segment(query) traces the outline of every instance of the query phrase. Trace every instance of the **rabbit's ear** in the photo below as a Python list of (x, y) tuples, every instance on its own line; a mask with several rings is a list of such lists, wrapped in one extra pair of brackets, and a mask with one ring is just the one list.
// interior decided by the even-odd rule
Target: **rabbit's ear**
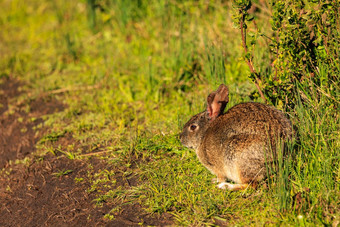
[(207, 100), (207, 109), (209, 116), (210, 119), (213, 120), (217, 117), (223, 114), (225, 108), (229, 100), (228, 95), (229, 94), (228, 89), (224, 84), (221, 84), (217, 90), (208, 95)]

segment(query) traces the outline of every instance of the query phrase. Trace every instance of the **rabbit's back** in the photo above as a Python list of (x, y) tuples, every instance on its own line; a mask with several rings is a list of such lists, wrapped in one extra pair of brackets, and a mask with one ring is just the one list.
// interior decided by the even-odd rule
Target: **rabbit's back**
[(290, 121), (288, 120), (282, 112), (270, 106), (261, 103), (249, 102), (247, 103), (243, 103), (236, 105), (228, 110), (227, 112), (216, 119), (210, 127), (206, 134), (212, 134), (222, 136), (221, 140), (222, 139), (235, 135), (244, 134), (248, 134), (257, 135), (265, 138), (266, 139), (273, 137), (278, 137), (282, 138), (291, 137), (292, 129)]

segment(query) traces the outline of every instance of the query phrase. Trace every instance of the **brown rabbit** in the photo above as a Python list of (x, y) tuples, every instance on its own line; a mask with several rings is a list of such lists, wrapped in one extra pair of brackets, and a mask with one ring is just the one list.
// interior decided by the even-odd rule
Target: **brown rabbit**
[[(222, 83), (218, 89), (210, 94), (207, 99), (207, 110), (192, 117), (185, 125), (180, 137), (182, 144), (187, 147), (194, 149), (199, 159), (211, 172), (217, 176), (218, 187), (223, 189), (236, 190), (247, 188), (249, 184), (258, 182), (265, 177), (266, 169), (266, 163), (274, 160), (277, 155), (276, 149), (277, 141), (286, 139), (292, 137), (292, 127), (290, 122), (283, 113), (274, 108), (264, 104), (252, 102), (238, 104), (231, 108), (225, 113), (223, 113), (226, 106), (229, 100), (228, 95), (228, 88)], [(226, 178), (236, 183), (236, 184), (225, 183)]]

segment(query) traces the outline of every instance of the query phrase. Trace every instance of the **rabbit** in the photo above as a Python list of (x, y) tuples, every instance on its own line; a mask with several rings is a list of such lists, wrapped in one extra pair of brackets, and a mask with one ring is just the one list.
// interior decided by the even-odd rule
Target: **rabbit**
[[(276, 146), (279, 146), (278, 141), (286, 140), (292, 137), (292, 124), (282, 112), (270, 106), (264, 104), (253, 102), (241, 103), (234, 106), (225, 113), (223, 112), (229, 100), (229, 92), (226, 85), (221, 84), (217, 90), (208, 95), (207, 100), (207, 110), (204, 111), (192, 117), (184, 126), (180, 136), (181, 143), (186, 147), (194, 149), (201, 163), (217, 177), (216, 180), (219, 188), (233, 191), (245, 189), (250, 185), (254, 185), (265, 178), (266, 174), (266, 162), (273, 162), (277, 156), (277, 151)], [(226, 179), (233, 181), (235, 184), (225, 182)]]

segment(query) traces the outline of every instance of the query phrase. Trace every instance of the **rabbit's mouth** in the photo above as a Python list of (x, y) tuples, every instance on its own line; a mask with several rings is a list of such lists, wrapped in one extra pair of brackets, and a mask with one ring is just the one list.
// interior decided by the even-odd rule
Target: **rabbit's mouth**
[(180, 140), (183, 146), (190, 149), (194, 149), (195, 148), (193, 144), (189, 143), (191, 142), (187, 140), (186, 137), (181, 134), (180, 136)]
[(179, 136), (180, 141), (182, 144), (184, 146), (188, 148), (193, 148), (189, 145), (191, 144), (188, 144), (186, 139), (185, 138), (184, 132), (183, 134), (182, 132)]
[(187, 145), (182, 143), (184, 147), (185, 146), (187, 148), (191, 149), (195, 148), (191, 145)]

